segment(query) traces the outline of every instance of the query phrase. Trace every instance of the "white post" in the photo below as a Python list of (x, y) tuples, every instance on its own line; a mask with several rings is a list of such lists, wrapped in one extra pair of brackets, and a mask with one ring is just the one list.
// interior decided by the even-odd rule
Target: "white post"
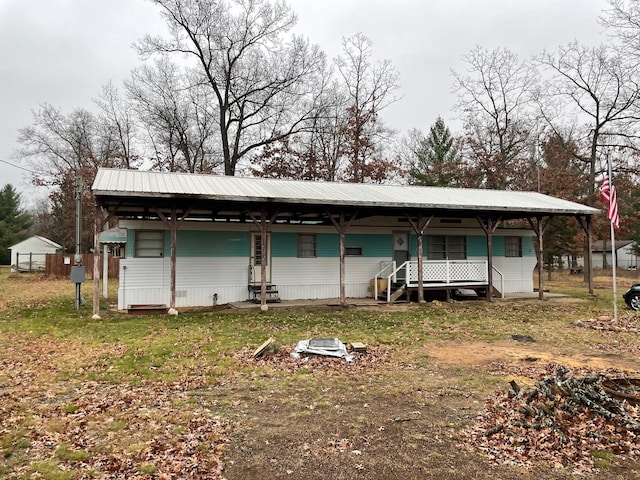
[(103, 243), (103, 298), (108, 298), (108, 263), (109, 265), (108, 256), (108, 245)]
[[(612, 220), (610, 220), (611, 244), (612, 255), (611, 259), (612, 267), (613, 291), (613, 302), (614, 322), (618, 323), (617, 300), (617, 288), (616, 269), (615, 248), (615, 240), (614, 225)], [(615, 188), (612, 175), (612, 167), (610, 155), (607, 155), (608, 170), (610, 190), (610, 196)], [(606, 256), (606, 241), (604, 250)], [(607, 208), (611, 208), (610, 204)]]

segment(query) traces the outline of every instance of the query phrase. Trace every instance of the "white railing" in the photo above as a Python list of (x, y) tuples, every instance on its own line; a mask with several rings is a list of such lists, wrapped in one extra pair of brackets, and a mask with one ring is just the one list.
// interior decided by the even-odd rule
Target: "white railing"
[[(432, 284), (458, 284), (463, 285), (484, 284), (488, 284), (488, 261), (460, 260), (425, 260), (423, 263), (423, 284), (426, 286)], [(407, 262), (408, 266), (407, 285), (413, 287), (418, 286), (418, 261)]]
[[(399, 269), (400, 268), (396, 268), (396, 261), (392, 261), (387, 264), (375, 275), (373, 289), (374, 299), (378, 300), (378, 293), (379, 295), (378, 287), (380, 279), (386, 279), (387, 283), (386, 285), (387, 297), (387, 301), (389, 301), (390, 289), (391, 281)], [(384, 275), (385, 272), (391, 272), (390, 274)]]
[[(492, 264), (492, 269), (493, 273), (498, 275), (500, 278), (499, 284), (500, 288), (499, 287), (500, 297), (504, 299), (504, 274), (494, 266)], [(495, 274), (492, 278), (493, 282), (492, 280), (493, 285), (496, 285), (496, 280)]]
[[(488, 261), (459, 260), (423, 260), (423, 287), (441, 286), (471, 286), (475, 285), (482, 286), (488, 285)], [(406, 286), (411, 287), (418, 287), (418, 261), (407, 261), (398, 266), (394, 260), (386, 265), (375, 275), (373, 288), (374, 298), (378, 299), (379, 289), (379, 280), (386, 280), (386, 292), (387, 302), (390, 302), (392, 278), (400, 271), (405, 269)], [(504, 277), (494, 266), (493, 271), (500, 275), (501, 293), (504, 287)]]

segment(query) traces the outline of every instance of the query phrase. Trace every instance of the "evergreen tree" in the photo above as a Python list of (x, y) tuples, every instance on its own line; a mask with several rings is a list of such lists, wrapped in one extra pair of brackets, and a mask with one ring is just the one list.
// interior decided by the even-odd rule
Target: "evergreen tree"
[(21, 200), (20, 196), (11, 184), (7, 184), (0, 192), (0, 264), (5, 265), (10, 264), (10, 255), (9, 248), (13, 245), (27, 238), (28, 234), (28, 230), (32, 222), (31, 215), (20, 206)]
[(419, 136), (414, 147), (414, 164), (410, 171), (411, 183), (419, 185), (436, 186), (456, 186), (459, 182), (462, 172), (457, 139), (453, 136), (441, 117), (438, 117), (436, 121), (431, 127), (428, 137)]

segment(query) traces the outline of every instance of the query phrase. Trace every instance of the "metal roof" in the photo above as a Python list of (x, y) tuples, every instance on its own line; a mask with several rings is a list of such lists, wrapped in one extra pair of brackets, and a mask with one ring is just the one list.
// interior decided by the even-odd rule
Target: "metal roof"
[(534, 192), (508, 191), (401, 185), (402, 186), (271, 179), (113, 169), (99, 169), (92, 187), (93, 193), (100, 200), (168, 199), (174, 198), (233, 203), (267, 203), (345, 207), (366, 207), (403, 208), (413, 210), (426, 210), (470, 212), (524, 213), (558, 215), (593, 215), (601, 212), (596, 208)]

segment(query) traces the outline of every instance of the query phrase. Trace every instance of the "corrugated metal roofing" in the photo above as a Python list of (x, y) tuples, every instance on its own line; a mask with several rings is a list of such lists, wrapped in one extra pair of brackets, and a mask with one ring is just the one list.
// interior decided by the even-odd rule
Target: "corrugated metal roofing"
[(189, 197), (200, 199), (241, 202), (275, 202), (312, 205), (404, 207), (414, 209), (430, 209), (545, 213), (591, 215), (599, 213), (597, 209), (535, 192), (506, 191), (456, 188), (319, 182), (175, 173), (109, 169), (100, 169), (91, 188), (97, 197)]

